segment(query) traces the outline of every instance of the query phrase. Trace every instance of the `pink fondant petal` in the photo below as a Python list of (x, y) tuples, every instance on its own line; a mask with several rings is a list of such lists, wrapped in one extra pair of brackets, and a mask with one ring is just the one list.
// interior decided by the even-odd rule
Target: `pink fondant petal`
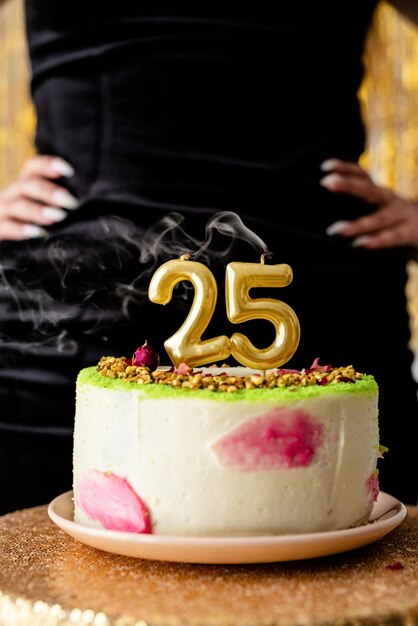
[(127, 480), (112, 473), (105, 473), (95, 470), (89, 470), (82, 477), (76, 485), (75, 492), (76, 504), (92, 519), (99, 521), (104, 528), (123, 531), (148, 534), (152, 532), (149, 512), (145, 504), (133, 489)]
[(279, 407), (268, 413), (249, 420), (242, 424), (214, 443), (212, 448), (221, 466), (230, 467), (244, 471), (271, 470), (290, 468), (306, 467), (311, 463), (316, 451), (323, 441), (323, 427), (313, 417), (301, 410), (291, 410)]
[(374, 471), (367, 480), (365, 486), (367, 496), (370, 504), (376, 503), (379, 493), (379, 483), (377, 474)]

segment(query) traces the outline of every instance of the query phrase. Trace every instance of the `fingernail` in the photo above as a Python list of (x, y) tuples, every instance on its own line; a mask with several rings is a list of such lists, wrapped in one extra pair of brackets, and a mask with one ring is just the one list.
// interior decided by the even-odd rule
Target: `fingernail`
[(363, 245), (368, 243), (371, 239), (371, 237), (366, 235), (358, 237), (351, 242), (351, 246), (356, 248), (357, 247), (362, 247)]
[(73, 167), (66, 161), (60, 158), (54, 158), (51, 163), (51, 167), (57, 171), (57, 172), (66, 177), (70, 177), (74, 175), (75, 171)]
[(334, 170), (338, 163), (338, 160), (336, 159), (328, 159), (321, 163), (320, 168), (323, 171), (329, 171)]
[(43, 217), (54, 222), (59, 222), (64, 220), (68, 215), (64, 210), (58, 208), (52, 207), (45, 207), (40, 210), (43, 216)]
[(44, 229), (38, 226), (30, 224), (23, 225), (22, 232), (24, 234), (25, 238), (39, 238), (43, 237), (47, 235), (47, 231)]
[(344, 179), (338, 174), (332, 173), (322, 178), (319, 182), (322, 186), (328, 187), (330, 185), (334, 185), (332, 184), (340, 182)]
[(327, 227), (326, 231), (325, 231), (327, 235), (332, 236), (338, 234), (344, 230), (347, 226), (349, 226), (350, 222), (341, 220), (333, 223), (329, 226)]
[(53, 193), (52, 197), (55, 203), (67, 209), (74, 209), (78, 208), (79, 204), (78, 199), (68, 192), (63, 190), (60, 190)]

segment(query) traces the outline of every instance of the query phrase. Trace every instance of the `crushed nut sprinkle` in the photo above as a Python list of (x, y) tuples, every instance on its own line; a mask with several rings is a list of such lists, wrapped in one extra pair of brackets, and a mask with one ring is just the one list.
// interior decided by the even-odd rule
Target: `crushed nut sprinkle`
[(320, 366), (317, 358), (310, 368), (300, 370), (291, 370), (281, 369), (271, 370), (264, 375), (256, 374), (245, 376), (230, 375), (226, 372), (215, 374), (193, 369), (183, 365), (178, 368), (152, 370), (148, 368), (132, 365), (131, 359), (123, 357), (103, 356), (98, 363), (97, 370), (101, 376), (139, 384), (164, 384), (172, 387), (185, 388), (192, 390), (205, 389), (210, 391), (232, 393), (242, 389), (279, 388), (292, 388), (304, 386), (336, 384), (341, 383), (352, 383), (363, 378), (363, 374), (357, 372), (351, 364), (345, 367)]

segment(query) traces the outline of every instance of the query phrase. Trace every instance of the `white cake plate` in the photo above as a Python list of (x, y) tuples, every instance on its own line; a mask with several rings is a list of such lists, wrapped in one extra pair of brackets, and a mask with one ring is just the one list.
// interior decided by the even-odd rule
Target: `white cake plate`
[(84, 544), (105, 551), (125, 556), (165, 561), (207, 564), (229, 564), (262, 563), (298, 560), (324, 556), (344, 552), (367, 545), (381, 538), (398, 526), (405, 518), (407, 511), (405, 505), (389, 494), (380, 492), (367, 524), (355, 528), (326, 532), (287, 535), (223, 537), (192, 537), (140, 534), (87, 527), (73, 521), (73, 492), (69, 491), (55, 498), (48, 506), (48, 513), (52, 521), (69, 535)]

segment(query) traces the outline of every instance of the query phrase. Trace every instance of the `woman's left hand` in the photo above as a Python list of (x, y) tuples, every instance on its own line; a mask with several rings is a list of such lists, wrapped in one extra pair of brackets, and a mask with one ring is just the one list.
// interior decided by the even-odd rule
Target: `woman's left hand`
[(376, 206), (376, 210), (365, 216), (352, 221), (336, 221), (327, 228), (327, 235), (337, 235), (352, 239), (352, 246), (370, 249), (377, 249), (403, 246), (418, 247), (418, 204), (399, 195), (387, 188), (375, 184), (367, 172), (356, 163), (335, 159), (330, 159), (321, 164), (321, 169), (327, 173), (319, 183), (332, 192), (343, 193), (356, 197)]

